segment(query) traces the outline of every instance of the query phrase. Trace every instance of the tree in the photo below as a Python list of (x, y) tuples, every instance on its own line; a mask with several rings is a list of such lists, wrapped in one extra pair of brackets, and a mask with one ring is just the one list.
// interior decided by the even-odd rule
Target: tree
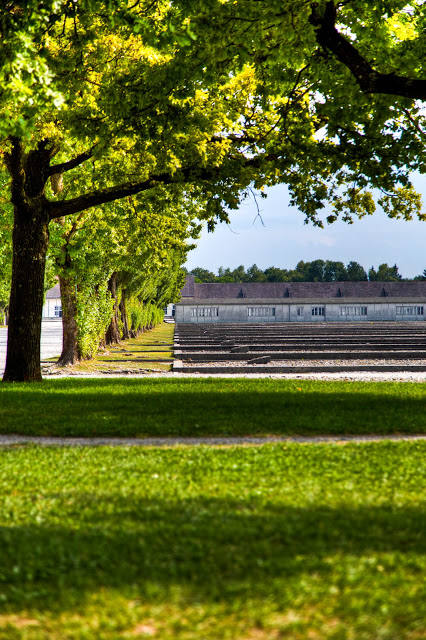
[[(144, 326), (131, 327), (127, 315), (127, 302), (131, 297), (133, 308), (142, 292), (144, 297), (139, 303), (163, 307), (167, 303), (176, 299), (183, 282), (180, 273), (180, 265), (185, 259), (186, 254), (193, 246), (188, 242), (199, 233), (199, 228), (191, 223), (191, 216), (197, 215), (189, 197), (175, 189), (172, 196), (158, 190), (156, 194), (146, 194), (138, 204), (131, 199), (115, 202), (100, 208), (85, 212), (76, 217), (60, 220), (56, 228), (57, 235), (51, 240), (51, 250), (55, 253), (61, 288), (63, 316), (63, 348), (58, 364), (62, 366), (74, 363), (80, 359), (91, 357), (101, 340), (107, 345), (120, 342), (122, 337), (130, 337), (130, 330), (136, 332)], [(165, 273), (169, 284), (165, 286)]]
[[(350, 6), (330, 0), (320, 2), (311, 3), (310, 23), (314, 26), (317, 40), (321, 47), (330, 52), (344, 65), (348, 68), (357, 83), (365, 94), (383, 94), (421, 100), (426, 99), (426, 82), (422, 65), (413, 66), (414, 61), (419, 62), (418, 51), (423, 46), (421, 40), (426, 18), (421, 2), (399, 2), (395, 0), (386, 4), (376, 1), (367, 3), (351, 1)], [(351, 19), (351, 38), (344, 28)], [(386, 68), (386, 72), (380, 71), (382, 67)], [(375, 61), (370, 63), (368, 57)]]
[(368, 279), (367, 274), (364, 268), (360, 264), (355, 261), (350, 261), (347, 266), (348, 281), (365, 281)]
[(204, 283), (211, 283), (216, 281), (216, 275), (212, 272), (206, 269), (200, 267), (196, 267), (189, 272), (194, 276), (197, 282)]
[(425, 281), (426, 279), (426, 268), (421, 275), (415, 277), (414, 280), (418, 280)]
[[(11, 44), (13, 62), (21, 60), (20, 47), (13, 51), (13, 44), (25, 36), (30, 50), (43, 62), (36, 69), (40, 78), (49, 79), (49, 91), (31, 91), (34, 75), (29, 73), (29, 60), (26, 56), (21, 74), (32, 100), (21, 101), (12, 78), (0, 100), (4, 132), (3, 158), (11, 179), (11, 192), (14, 209), (14, 244), (8, 349), (4, 381), (41, 380), (39, 348), (44, 275), (51, 222), (80, 214), (92, 208), (160, 188), (184, 185), (204, 204), (203, 216), (212, 228), (217, 219), (227, 220), (226, 208), (237, 209), (240, 197), (252, 181), (267, 182), (272, 157), (268, 146), (276, 134), (265, 136), (276, 116), (275, 108), (256, 109), (254, 97), (255, 71), (247, 67), (232, 75), (222, 70), (201, 83), (204, 72), (194, 61), (188, 43), (186, 18), (166, 4), (136, 3), (131, 9), (119, 11), (121, 4), (106, 2), (48, 2), (39, 16), (35, 1), (18, 10), (14, 2), (0, 9), (0, 27)], [(176, 36), (164, 32), (171, 11), (175, 14), (181, 33)], [(246, 152), (245, 127), (258, 141), (258, 153)], [(50, 179), (64, 180), (64, 190), (57, 194), (50, 189)], [(279, 179), (278, 159), (274, 156), (274, 177), (270, 181)], [(93, 173), (84, 186), (81, 176), (87, 176), (87, 165)], [(73, 196), (73, 184), (80, 186), (79, 192)], [(5, 59), (2, 74), (11, 60)]]
[(12, 241), (13, 213), (11, 205), (3, 195), (7, 177), (2, 173), (0, 176), (1, 183), (0, 192), (0, 324), (4, 323), (6, 319), (10, 289), (11, 277), (12, 255)]
[(311, 282), (321, 282), (325, 280), (325, 268), (326, 264), (324, 260), (319, 259), (309, 263), (309, 266), (307, 274), (307, 280)]
[(368, 277), (370, 281), (398, 281), (402, 279), (402, 277), (399, 273), (396, 263), (393, 267), (389, 267), (387, 263), (379, 265), (377, 272), (373, 267), (369, 270)]
[(268, 267), (264, 272), (268, 282), (284, 282), (289, 281), (288, 270), (274, 267)]
[(216, 282), (229, 283), (234, 282), (234, 280), (233, 276), (229, 267), (227, 268), (219, 267), (218, 271), (218, 275), (216, 278)]
[(331, 261), (327, 260), (325, 263), (324, 272), (324, 281), (328, 282), (335, 281), (345, 281), (349, 280), (347, 271), (345, 266), (342, 262), (336, 261)]
[(264, 282), (268, 281), (266, 276), (262, 270), (258, 268), (256, 264), (253, 264), (252, 266), (247, 269), (247, 282)]
[[(328, 202), (332, 206), (326, 222), (374, 213), (373, 187), (381, 191), (379, 202), (389, 215), (409, 218), (420, 212), (421, 203), (408, 178), (413, 167), (423, 171), (423, 113), (414, 99), (420, 97), (421, 53), (424, 13), (420, 4), (413, 5), (411, 14), (399, 0), (389, 0), (384, 11), (381, 1), (318, 2), (282, 0), (278, 11), (274, 1), (177, 0), (173, 3), (140, 1), (128, 6), (120, 2), (47, 0), (41, 4), (31, 0), (25, 3), (10, 2), (0, 9), (0, 31), (2, 35), (0, 117), (5, 162), (11, 177), (14, 212), (14, 257), (11, 292), (9, 341), (5, 380), (40, 380), (39, 342), (43, 279), (50, 221), (77, 214), (96, 206), (170, 185), (188, 185), (205, 205), (203, 215), (211, 229), (217, 219), (225, 220), (249, 191), (280, 182), (288, 183), (293, 202), (313, 224), (324, 225), (319, 213)], [(374, 92), (383, 85), (370, 83), (361, 90), (349, 61), (341, 52), (352, 44), (365, 60), (378, 41), (374, 56), (381, 71), (370, 77), (393, 80), (401, 98)], [(49, 177), (64, 175), (68, 186), (88, 163), (93, 169), (92, 179), (75, 195), (54, 196), (47, 187)], [(392, 62), (398, 63), (402, 73), (387, 77)], [(404, 83), (398, 82), (411, 67), (417, 72)]]
[(306, 281), (305, 277), (306, 276), (297, 269), (293, 270), (290, 270), (288, 276), (289, 274), (289, 281), (294, 282), (301, 282)]
[(296, 267), (295, 272), (291, 272), (292, 274), (292, 279), (297, 278), (293, 281), (309, 281), (309, 276), (310, 262), (305, 262), (301, 260), (297, 263)]
[(249, 280), (249, 276), (247, 272), (246, 274), (245, 267), (241, 265), (235, 269), (231, 272), (232, 277), (234, 278), (234, 282), (242, 282), (240, 283), (246, 282)]
[[(328, 201), (333, 211), (325, 217), (328, 223), (340, 217), (349, 223), (356, 217), (374, 213), (375, 205), (372, 187), (382, 192), (378, 202), (390, 216), (410, 219), (414, 214), (424, 218), (419, 197), (410, 183), (409, 174), (413, 167), (423, 170), (422, 109), (412, 98), (422, 98), (422, 93), (408, 90), (409, 85), (419, 88), (416, 76), (421, 75), (424, 11), (419, 3), (402, 3), (398, 0), (365, 2), (361, 0), (340, 3), (324, 0), (295, 3), (290, 0), (282, 0), (278, 11), (273, 1), (257, 3), (247, 0), (225, 3), (215, 0), (181, 0), (181, 6), (191, 6), (193, 33), (198, 37), (198, 25), (202, 26), (209, 61), (216, 56), (236, 62), (255, 64), (261, 82), (258, 90), (266, 101), (279, 95), (285, 99), (281, 111), (280, 131), (291, 137), (295, 170), (286, 176), (293, 203), (305, 213), (306, 219), (320, 225), (324, 224), (318, 214)], [(381, 87), (360, 87), (338, 47), (358, 45), (364, 57), (371, 54), (378, 66), (396, 71), (386, 76), (386, 93), (372, 93)], [(392, 81), (403, 68), (407, 75), (404, 84), (407, 91), (392, 91)], [(305, 120), (304, 104), (309, 104), (310, 135)], [(291, 78), (293, 85), (291, 93), (285, 90)], [(296, 126), (291, 133), (288, 126)]]

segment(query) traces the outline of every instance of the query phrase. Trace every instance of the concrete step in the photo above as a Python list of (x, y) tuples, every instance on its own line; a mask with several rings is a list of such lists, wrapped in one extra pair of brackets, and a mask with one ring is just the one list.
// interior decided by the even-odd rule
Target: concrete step
[(287, 344), (252, 343), (243, 345), (235, 345), (235, 347), (225, 347), (219, 344), (194, 345), (185, 343), (185, 344), (180, 343), (175, 345), (175, 351), (190, 352), (196, 353), (205, 352), (216, 352), (223, 351), (229, 353), (233, 353), (238, 349), (249, 350), (250, 352), (263, 351), (275, 352), (278, 351), (292, 351), (299, 350), (320, 351), (345, 349), (346, 350), (399, 350), (403, 349), (413, 351), (426, 350), (426, 342), (419, 343), (413, 342), (396, 342), (388, 343), (384, 342), (370, 343), (348, 343), (344, 341), (338, 342), (317, 343), (306, 342)]
[(413, 360), (426, 359), (426, 351), (393, 351), (389, 350), (371, 351), (340, 350), (328, 351), (291, 351), (273, 352), (266, 350), (253, 352), (249, 350), (242, 352), (231, 353), (227, 352), (210, 352), (206, 353), (186, 352), (179, 350), (175, 350), (175, 357), (181, 361), (202, 362), (239, 361), (246, 361), (255, 357), (266, 356), (270, 356), (273, 361), (280, 360), (322, 360), (326, 359), (333, 360), (357, 359), (380, 360)]

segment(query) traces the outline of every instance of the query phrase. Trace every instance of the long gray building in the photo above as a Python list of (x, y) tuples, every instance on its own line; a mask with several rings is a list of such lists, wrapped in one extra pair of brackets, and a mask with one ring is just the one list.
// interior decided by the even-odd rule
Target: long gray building
[(189, 275), (181, 293), (181, 301), (176, 304), (175, 322), (190, 323), (238, 322), (313, 322), (336, 321), (424, 321), (426, 317), (426, 281), (386, 282), (299, 282), (275, 283), (196, 283), (194, 277)]

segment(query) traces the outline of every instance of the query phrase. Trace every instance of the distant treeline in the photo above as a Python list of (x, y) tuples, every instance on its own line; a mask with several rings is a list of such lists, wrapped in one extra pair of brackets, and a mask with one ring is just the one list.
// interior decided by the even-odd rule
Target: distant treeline
[[(379, 265), (377, 271), (373, 266), (367, 271), (357, 262), (351, 261), (345, 266), (343, 262), (317, 259), (311, 262), (299, 261), (294, 269), (283, 269), (275, 267), (269, 267), (263, 271), (254, 264), (246, 270), (242, 265), (233, 270), (229, 268), (219, 267), (217, 275), (210, 271), (199, 267), (192, 269), (189, 273), (194, 275), (196, 282), (206, 283), (217, 282), (235, 282), (239, 283), (248, 282), (320, 282), (343, 281), (399, 281), (404, 280), (396, 264), (390, 267), (387, 263)], [(426, 280), (426, 269), (422, 275), (417, 276), (414, 280)]]

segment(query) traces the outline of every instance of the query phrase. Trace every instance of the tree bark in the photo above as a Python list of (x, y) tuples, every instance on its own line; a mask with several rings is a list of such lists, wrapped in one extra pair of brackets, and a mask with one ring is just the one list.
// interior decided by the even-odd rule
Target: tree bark
[(119, 308), (121, 316), (121, 319), (123, 326), (122, 340), (127, 340), (131, 337), (129, 328), (128, 324), (126, 306), (126, 289), (123, 288)]
[(119, 313), (117, 297), (117, 274), (115, 271), (111, 276), (108, 282), (108, 288), (114, 301), (113, 316), (110, 323), (105, 335), (105, 342), (106, 346), (120, 343), (121, 341), (119, 325)]
[(68, 278), (60, 275), (59, 279), (61, 294), (62, 312), (63, 342), (62, 353), (56, 364), (60, 366), (64, 366), (78, 362), (81, 358), (78, 342), (77, 307), (77, 299), (75, 287), (75, 279), (72, 277)]
[(11, 138), (11, 151), (5, 154), (6, 165), (11, 176), (12, 203), (14, 208), (13, 251), (12, 278), (9, 311), (9, 321), (6, 365), (3, 380), (8, 382), (41, 381), (40, 344), (42, 313), (44, 294), (44, 280), (46, 257), (49, 240), (49, 214), (44, 191), (50, 160), (54, 151), (46, 141), (39, 142), (36, 149), (24, 155), (21, 139)]
[[(57, 362), (57, 366), (66, 366), (70, 364), (74, 364), (80, 360), (81, 356), (78, 341), (77, 306), (76, 284), (74, 276), (66, 275), (67, 271), (71, 269), (71, 257), (68, 248), (68, 243), (73, 232), (71, 229), (71, 232), (63, 234), (64, 243), (61, 249), (63, 261), (58, 263), (62, 269), (62, 274), (59, 275), (59, 280), (61, 295), (63, 340), (62, 341), (62, 352)], [(51, 173), (53, 169), (51, 166), (50, 170), (51, 175), (50, 178), (52, 190), (55, 196), (63, 191), (63, 173)], [(63, 227), (65, 223), (65, 218), (59, 218), (55, 222)]]
[(3, 380), (8, 382), (29, 381), (41, 381), (40, 350), (40, 342), (42, 313), (44, 293), (44, 279), (46, 256), (49, 239), (49, 220), (46, 212), (42, 210), (24, 211), (15, 205), (15, 214), (13, 236), (13, 263), (9, 313), (8, 339), (6, 365)]

